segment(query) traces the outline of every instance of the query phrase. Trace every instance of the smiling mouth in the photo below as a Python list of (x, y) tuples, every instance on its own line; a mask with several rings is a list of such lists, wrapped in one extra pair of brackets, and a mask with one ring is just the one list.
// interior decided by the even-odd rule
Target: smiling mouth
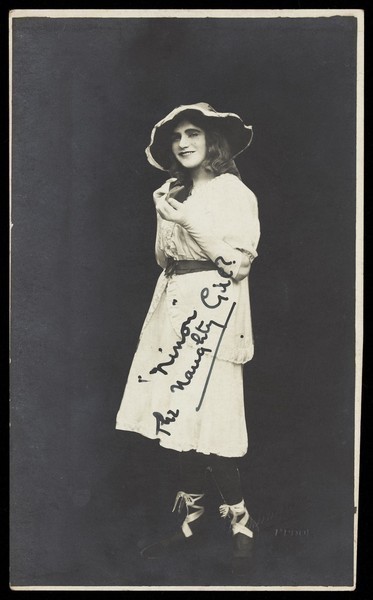
[(182, 156), (187, 156), (194, 153), (194, 151), (182, 151), (184, 152), (180, 152), (179, 155)]

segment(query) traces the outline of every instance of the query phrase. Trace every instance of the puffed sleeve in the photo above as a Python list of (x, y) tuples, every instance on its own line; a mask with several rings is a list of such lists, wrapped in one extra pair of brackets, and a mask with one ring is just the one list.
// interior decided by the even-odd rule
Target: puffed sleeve
[(233, 248), (240, 250), (250, 255), (252, 261), (257, 255), (257, 248), (260, 236), (260, 225), (258, 215), (258, 208), (257, 199), (255, 195), (243, 182), (233, 175), (227, 175), (222, 178), (218, 193), (214, 201), (212, 220), (214, 231), (214, 235), (228, 244)]

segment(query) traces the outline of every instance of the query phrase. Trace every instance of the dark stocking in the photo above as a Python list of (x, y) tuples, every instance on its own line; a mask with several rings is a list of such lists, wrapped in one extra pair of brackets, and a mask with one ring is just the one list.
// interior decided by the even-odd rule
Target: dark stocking
[(212, 472), (213, 478), (225, 504), (232, 505), (239, 503), (243, 498), (239, 471), (235, 458), (225, 457), (215, 455), (211, 455), (208, 457)]
[(212, 471), (213, 478), (224, 502), (230, 505), (239, 503), (243, 498), (239, 470), (237, 466), (236, 458), (219, 456), (214, 454), (205, 455), (192, 450), (185, 452), (180, 452), (179, 456), (180, 472), (180, 489), (188, 493), (204, 493), (205, 489), (205, 477), (206, 469), (209, 465)]
[(202, 494), (205, 492), (205, 475), (207, 466), (206, 462), (207, 456), (197, 452), (194, 450), (184, 452), (180, 452), (179, 456), (180, 474), (180, 490), (187, 492), (185, 493)]

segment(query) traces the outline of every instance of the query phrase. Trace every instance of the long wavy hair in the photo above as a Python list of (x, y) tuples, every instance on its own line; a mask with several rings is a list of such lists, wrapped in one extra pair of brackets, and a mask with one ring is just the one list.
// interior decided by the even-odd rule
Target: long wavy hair
[[(233, 174), (241, 179), (240, 174), (232, 157), (232, 154), (228, 140), (221, 129), (211, 123), (212, 119), (208, 118), (199, 117), (199, 115), (194, 115), (190, 122), (195, 126), (200, 128), (204, 131), (206, 138), (206, 157), (202, 164), (206, 171), (210, 171), (216, 176), (227, 173)], [(171, 151), (171, 135), (170, 137), (170, 148), (171, 162), (169, 170), (170, 176), (177, 178), (177, 184), (181, 184), (185, 187), (186, 191), (190, 190), (192, 183), (189, 170), (182, 166)], [(175, 125), (185, 119), (185, 116), (173, 124)]]

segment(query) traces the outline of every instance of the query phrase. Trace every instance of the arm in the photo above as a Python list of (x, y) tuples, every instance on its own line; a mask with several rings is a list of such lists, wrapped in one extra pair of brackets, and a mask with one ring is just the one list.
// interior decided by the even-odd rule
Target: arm
[(215, 236), (209, 231), (207, 226), (202, 224), (196, 213), (191, 211), (187, 204), (182, 204), (175, 200), (167, 196), (159, 199), (156, 205), (156, 209), (159, 215), (164, 219), (178, 223), (188, 231), (208, 257), (223, 271), (225, 275), (239, 281), (248, 275), (252, 261), (255, 255), (241, 251)]
[(251, 264), (247, 255), (243, 254), (240, 250), (234, 248), (224, 241), (219, 239), (209, 232), (207, 228), (202, 225), (197, 219), (188, 219), (183, 226), (194, 239), (210, 259), (228, 276), (235, 280), (239, 281), (248, 275)]
[(255, 257), (251, 254), (245, 251), (236, 249), (240, 251), (241, 255), (241, 263), (235, 279), (239, 281), (247, 277), (250, 271), (251, 265)]

